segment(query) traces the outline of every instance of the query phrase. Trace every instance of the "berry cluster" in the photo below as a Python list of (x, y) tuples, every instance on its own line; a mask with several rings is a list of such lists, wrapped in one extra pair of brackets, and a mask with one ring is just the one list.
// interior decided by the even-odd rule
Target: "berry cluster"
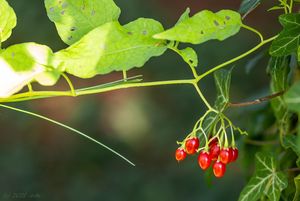
[(212, 162), (214, 161), (214, 164), (212, 166), (214, 175), (218, 178), (219, 178), (223, 177), (226, 171), (226, 165), (237, 160), (238, 156), (238, 149), (235, 147), (221, 147), (219, 142), (217, 138), (213, 138), (209, 140), (208, 144), (203, 148), (205, 149), (198, 149), (199, 147), (200, 142), (198, 138), (194, 137), (186, 140), (184, 144), (184, 148), (181, 147), (177, 149), (175, 153), (175, 157), (178, 162), (183, 160), (186, 158), (187, 154), (191, 155), (197, 153), (195, 152), (200, 152), (198, 156), (198, 163), (201, 168), (201, 169), (205, 170), (209, 168)]

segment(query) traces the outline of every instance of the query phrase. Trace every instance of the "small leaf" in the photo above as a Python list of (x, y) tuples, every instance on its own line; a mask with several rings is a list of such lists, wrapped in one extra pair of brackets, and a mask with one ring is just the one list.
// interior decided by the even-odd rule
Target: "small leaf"
[[(0, 54), (0, 97), (3, 98), (8, 97), (14, 93), (20, 90), (29, 83), (44, 73), (48, 71), (48, 65), (49, 67), (51, 62), (52, 56), (52, 51), (48, 46), (41, 45), (34, 43), (22, 43), (24, 44), (19, 44), (8, 47), (7, 49)], [(39, 81), (43, 82), (42, 80)]]
[(189, 47), (186, 48), (182, 50), (179, 50), (180, 53), (183, 58), (186, 62), (191, 64), (193, 67), (197, 67), (198, 65), (198, 58), (197, 54), (194, 49), (193, 49)]
[(12, 32), (12, 30), (16, 25), (16, 16), (14, 11), (9, 5), (6, 0), (0, 0), (0, 43), (6, 41), (10, 36)]
[(160, 55), (164, 53), (167, 47), (162, 40), (156, 40), (152, 38), (153, 34), (161, 32), (163, 29), (162, 25), (157, 21), (150, 19), (140, 18), (122, 27), (118, 22), (111, 22), (97, 28), (90, 32), (77, 42), (66, 49), (57, 52), (55, 62), (59, 67), (62, 70), (81, 78), (87, 78), (92, 77), (98, 74), (106, 74), (115, 71), (129, 70), (134, 67), (142, 67), (151, 57)]
[(291, 148), (300, 158), (300, 144), (299, 146), (297, 136), (291, 135), (287, 135), (283, 137), (283, 144), (284, 148), (289, 149), (287, 148)]
[(203, 43), (209, 40), (216, 39), (221, 41), (239, 32), (240, 28), (242, 24), (240, 14), (236, 12), (229, 10), (222, 10), (216, 13), (206, 10), (205, 10), (196, 14), (190, 18), (183, 20), (172, 28), (160, 33), (153, 36), (155, 38), (188, 43), (197, 44)]
[(239, 12), (242, 14), (245, 14), (253, 10), (254, 9), (260, 4), (261, 0), (243, 0), (240, 6)]
[(181, 22), (186, 20), (190, 18), (189, 13), (190, 15), (190, 8), (187, 8), (185, 11), (180, 17), (176, 24), (182, 23)]
[(290, 89), (285, 93), (284, 98), (285, 101), (287, 105), (289, 110), (294, 111), (300, 113), (300, 81), (299, 81), (295, 83), (294, 83)]
[(90, 31), (97, 27), (109, 22), (113, 21), (118, 20), (120, 13), (120, 9), (116, 5), (113, 0), (80, 0), (45, 0), (45, 4), (48, 16), (52, 22), (54, 22), (60, 36), (65, 43), (69, 45), (73, 44)]
[(298, 176), (294, 178), (295, 185), (296, 189), (295, 195), (293, 201), (300, 201), (300, 173)]
[(279, 35), (272, 43), (271, 47), (269, 51), (272, 56), (286, 56), (291, 54), (295, 52), (297, 52), (299, 44), (300, 36), (300, 14), (294, 13), (292, 14), (286, 14), (279, 16), (279, 20), (283, 27), (283, 31), (281, 31)]
[(214, 73), (214, 77), (217, 90), (217, 97), (215, 103), (215, 108), (221, 111), (224, 109), (229, 101), (229, 95), (231, 80), (231, 75), (232, 69), (228, 70), (223, 69), (219, 70)]
[(276, 169), (275, 159), (273, 155), (261, 153), (256, 153), (256, 169), (254, 174), (248, 183), (244, 188), (240, 194), (239, 201), (256, 201), (264, 195), (268, 197), (270, 201), (277, 201), (280, 199), (280, 195), (281, 191), (287, 187), (288, 183), (286, 176), (282, 173), (278, 172)]

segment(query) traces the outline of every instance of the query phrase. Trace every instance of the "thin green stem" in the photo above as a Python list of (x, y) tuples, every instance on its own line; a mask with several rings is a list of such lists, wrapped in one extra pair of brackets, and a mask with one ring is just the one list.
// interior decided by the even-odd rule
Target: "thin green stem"
[(290, 0), (289, 11), (289, 13), (292, 13), (293, 9), (293, 1), (295, 0)]
[(261, 33), (257, 30), (251, 27), (244, 24), (242, 24), (242, 27), (252, 32), (253, 32), (259, 36), (260, 40), (261, 43), (262, 41), (263, 43), (264, 39)]
[(28, 83), (27, 85), (28, 89), (28, 93), (29, 91), (30, 93), (34, 91), (33, 90), (31, 83)]
[(197, 83), (195, 83), (193, 84), (197, 92), (204, 103), (208, 108), (210, 110), (215, 111), (208, 102), (203, 94), (200, 89)]
[(277, 36), (278, 35), (274, 36), (261, 42), (256, 46), (242, 54), (232, 59), (214, 67), (206, 72), (198, 76), (197, 79), (198, 81), (210, 74), (222, 68), (239, 60), (247, 56), (255, 51), (264, 45), (270, 42), (276, 38)]
[(126, 161), (133, 166), (135, 166), (135, 164), (133, 163), (128, 159), (116, 151), (102, 143), (87, 135), (71, 127), (59, 122), (44, 116), (31, 112), (21, 109), (5, 105), (1, 104), (0, 103), (0, 107), (1, 107), (19, 112), (33, 116), (38, 118), (43, 119), (50, 122), (65, 128), (74, 132), (78, 134), (99, 145), (115, 154)]
[(70, 91), (71, 95), (75, 97), (76, 95), (76, 91), (75, 93), (74, 87), (71, 81), (65, 73), (60, 74), (62, 75), (67, 82), (70, 88)]
[(127, 77), (128, 79), (127, 75), (127, 71), (125, 70), (123, 70), (123, 77), (124, 81), (127, 81)]

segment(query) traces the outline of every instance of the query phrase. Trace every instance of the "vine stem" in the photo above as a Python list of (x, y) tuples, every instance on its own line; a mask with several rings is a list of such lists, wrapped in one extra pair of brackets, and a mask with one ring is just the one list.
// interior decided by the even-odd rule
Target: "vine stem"
[(216, 66), (204, 73), (198, 76), (197, 79), (198, 81), (202, 79), (208, 75), (226, 66), (247, 56), (255, 51), (264, 45), (275, 39), (278, 36), (276, 35), (261, 42), (256, 46), (242, 54), (228, 61)]
[(64, 73), (61, 74), (67, 82), (69, 86), (71, 91), (71, 95), (75, 97), (76, 95), (76, 91), (75, 93), (74, 87), (71, 81), (68, 76)]
[(259, 36), (260, 40), (261, 43), (262, 41), (263, 43), (264, 39), (262, 35), (259, 31), (251, 27), (244, 24), (242, 24), (242, 27), (248, 30), (253, 32)]
[(0, 107), (1, 107), (12, 110), (30, 115), (42, 119), (60, 126), (72, 131), (86, 138), (91, 141), (96, 143), (106, 149), (110, 151), (118, 156), (133, 166), (135, 166), (135, 164), (125, 157), (116, 151), (102, 143), (87, 135), (71, 127), (59, 122), (44, 116), (31, 112), (21, 109), (5, 105), (1, 104), (0, 103)]

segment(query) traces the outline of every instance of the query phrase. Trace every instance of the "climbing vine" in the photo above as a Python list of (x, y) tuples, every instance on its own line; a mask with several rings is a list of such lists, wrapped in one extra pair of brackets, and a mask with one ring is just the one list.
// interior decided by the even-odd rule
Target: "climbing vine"
[[(12, 45), (8, 47), (0, 47), (0, 107), (28, 114), (48, 121), (70, 130), (100, 145), (116, 154), (134, 166), (131, 161), (102, 143), (75, 129), (56, 121), (38, 114), (9, 106), (5, 103), (26, 101), (64, 96), (76, 97), (135, 87), (150, 87), (168, 85), (191, 85), (206, 107), (206, 112), (200, 116), (184, 139), (177, 141), (178, 147), (175, 153), (175, 158), (179, 161), (183, 161), (187, 155), (198, 154), (198, 162), (201, 169), (206, 170), (211, 167), (215, 176), (219, 178), (224, 176), (227, 166), (238, 159), (239, 150), (235, 141), (235, 135), (249, 135), (237, 126), (226, 116), (225, 111), (232, 107), (242, 107), (269, 101), (276, 119), (276, 137), (280, 142), (280, 148), (277, 154), (270, 152), (260, 152), (256, 154), (256, 169), (252, 177), (241, 193), (239, 200), (243, 201), (266, 200), (292, 200), (296, 201), (300, 199), (300, 175), (295, 174), (300, 171), (300, 129), (299, 125), (300, 103), (300, 83), (297, 76), (299, 69), (297, 64), (300, 60), (299, 40), (300, 36), (300, 16), (295, 7), (299, 1), (295, 0), (283, 0), (273, 1), (274, 5), (267, 11), (280, 10), (279, 21), (283, 28), (281, 32), (271, 37), (267, 38), (256, 29), (244, 23), (244, 19), (263, 2), (259, 0), (242, 0), (240, 11), (228, 10), (221, 10), (217, 12), (202, 10), (191, 16), (188, 7), (174, 26), (166, 30), (161, 23), (153, 19), (145, 18), (140, 18), (126, 24), (122, 24), (118, 21), (121, 10), (112, 0), (45, 0), (45, 6), (48, 17), (55, 24), (59, 37), (69, 46), (54, 53), (48, 46), (31, 42)], [(242, 103), (231, 103), (229, 94), (231, 81), (232, 64), (248, 56), (262, 47), (270, 45), (269, 52), (270, 59), (267, 71), (271, 78), (270, 88), (271, 94), (253, 101)], [(189, 44), (198, 45), (211, 40), (222, 41), (239, 33), (242, 28), (257, 35), (258, 43), (247, 51), (229, 60), (210, 68), (205, 72), (199, 73), (197, 52), (191, 47), (182, 48), (181, 44)], [(145, 82), (142, 75), (127, 76), (127, 72), (133, 68), (141, 68), (150, 58), (161, 56), (168, 50), (177, 53), (185, 62), (191, 73), (191, 78), (185, 79), (154, 81)], [(0, 44), (8, 39), (17, 23), (17, 18), (13, 10), (6, 0), (0, 0)], [(107, 74), (118, 70), (122, 75), (122, 79), (112, 82), (85, 88), (77, 88), (72, 82), (68, 75), (84, 79)], [(214, 76), (215, 83), (217, 88), (217, 97), (214, 104), (209, 103), (199, 87), (199, 83), (208, 76)], [(54, 86), (59, 79), (64, 79), (68, 85), (70, 89), (60, 91), (36, 90), (30, 83), (36, 82), (43, 86)], [(283, 159), (279, 157), (291, 151), (295, 157), (286, 165)], [(265, 142), (255, 142), (261, 144)]]

